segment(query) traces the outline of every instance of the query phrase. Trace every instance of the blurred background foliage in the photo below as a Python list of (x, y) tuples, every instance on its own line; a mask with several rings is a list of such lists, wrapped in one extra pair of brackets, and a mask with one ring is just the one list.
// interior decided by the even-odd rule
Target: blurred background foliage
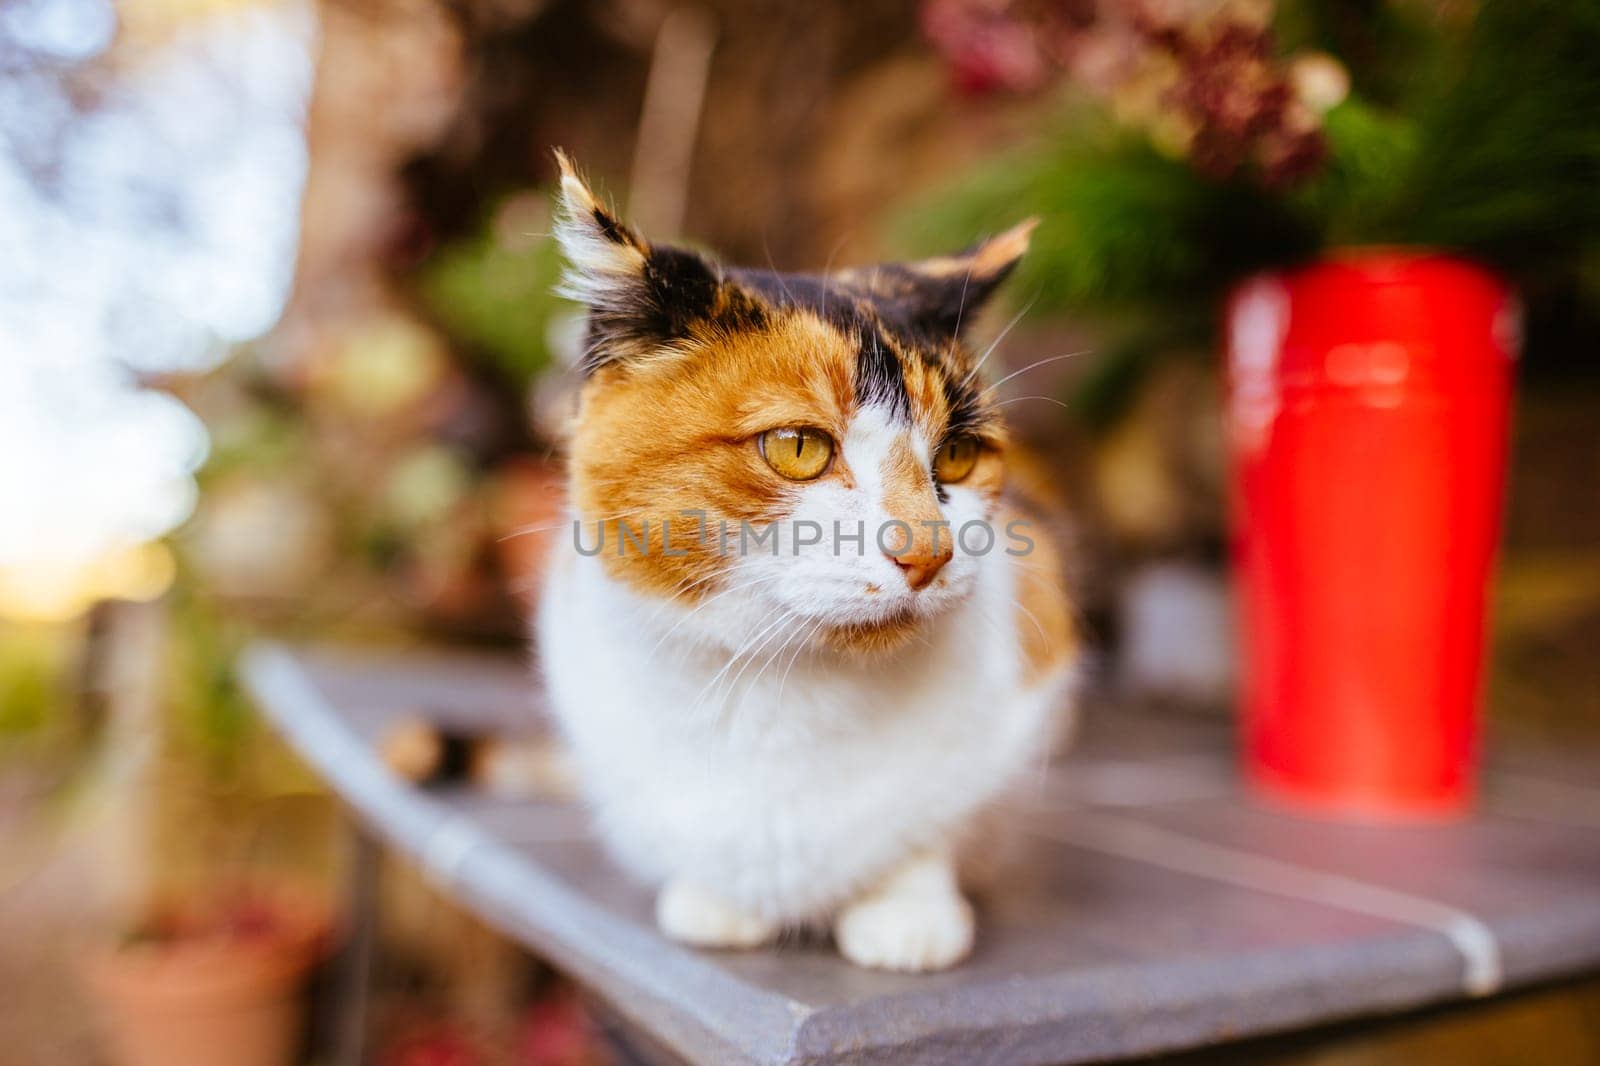
[(510, 388), (524, 390), (553, 363), (551, 331), (564, 309), (570, 318), (574, 309), (554, 295), (562, 264), (556, 245), (549, 238), (549, 205), (541, 193), (529, 192), (502, 206), (490, 223), (472, 235), (440, 249), (421, 270), (417, 285), (428, 309), (448, 331), (504, 375)]
[(1135, 4), (1124, 18), (1091, 15), (1063, 23), (1060, 8), (948, 3), (940, 41), (959, 66), (986, 72), (983, 32), (1024, 34), (1039, 54), (1019, 71), (999, 63), (984, 84), (1034, 91), (1040, 79), (1059, 80), (1070, 104), (1046, 119), (1036, 136), (902, 210), (897, 228), (901, 244), (926, 252), (996, 230), (1021, 212), (1047, 219), (1019, 273), (1030, 314), (1092, 316), (1106, 325), (1114, 347), (1071, 404), (1090, 424), (1105, 427), (1124, 411), (1144, 373), (1161, 354), (1213, 350), (1223, 294), (1252, 272), (1291, 266), (1339, 246), (1402, 245), (1453, 250), (1491, 263), (1518, 283), (1532, 307), (1527, 347), (1534, 365), (1568, 362), (1598, 341), (1595, 261), (1600, 238), (1600, 64), (1600, 4), (1559, 0), (1486, 0), (1476, 6), (1288, 0), (1273, 7), (1214, 8), (1209, 19), (1164, 20)]

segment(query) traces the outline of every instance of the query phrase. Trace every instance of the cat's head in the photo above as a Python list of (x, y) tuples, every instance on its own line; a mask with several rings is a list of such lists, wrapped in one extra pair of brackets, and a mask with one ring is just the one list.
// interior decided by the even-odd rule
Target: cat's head
[(958, 255), (809, 276), (730, 268), (694, 251), (650, 243), (617, 219), (563, 158), (557, 234), (570, 263), (563, 291), (589, 307), (581, 398), (571, 443), (571, 492), (580, 551), (597, 556), (611, 576), (643, 594), (695, 608), (691, 629), (733, 646), (748, 646), (765, 626), (781, 644), (805, 640), (863, 652), (894, 646), (971, 594), (984, 553), (1006, 550), (1006, 531), (995, 526), (1007, 442), (1000, 414), (961, 331), (1027, 248), (1031, 220)]

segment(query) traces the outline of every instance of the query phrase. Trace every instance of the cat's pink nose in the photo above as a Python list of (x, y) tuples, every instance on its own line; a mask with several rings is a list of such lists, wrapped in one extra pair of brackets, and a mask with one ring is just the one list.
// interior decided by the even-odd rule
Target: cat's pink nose
[(914, 551), (889, 557), (906, 575), (908, 583), (913, 590), (920, 590), (932, 581), (953, 555), (953, 549), (949, 546), (941, 545), (937, 549), (929, 551)]

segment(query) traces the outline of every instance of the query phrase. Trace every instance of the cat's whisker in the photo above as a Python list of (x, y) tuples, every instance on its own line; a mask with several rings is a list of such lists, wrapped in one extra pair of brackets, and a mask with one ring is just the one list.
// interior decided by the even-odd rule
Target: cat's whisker
[(793, 303), (794, 299), (786, 281), (784, 273), (779, 272), (773, 260), (765, 233), (763, 233), (762, 241), (764, 254), (773, 275), (777, 280), (786, 301)]
[[(781, 625), (774, 628), (773, 633), (766, 638), (758, 648), (751, 652), (745, 663), (729, 680), (726, 687), (728, 692), (733, 692), (743, 674), (775, 638), (784, 633)], [(784, 647), (780, 644), (779, 648), (764, 662), (762, 666), (752, 678), (751, 684), (752, 688), (763, 673), (782, 653)], [(786, 616), (782, 621), (786, 624), (792, 623), (794, 619), (800, 617), (792, 611), (785, 611)]]
[(727, 660), (703, 687), (694, 702), (698, 703), (699, 697), (714, 685), (748, 652), (774, 627), (784, 621), (788, 611), (780, 605), (771, 608), (754, 627), (754, 633), (729, 655)]
[(572, 516), (555, 523), (539, 526), (531, 526), (519, 527), (498, 538), (496, 542), (503, 542), (522, 536), (551, 531), (576, 523), (585, 524), (592, 522), (598, 524), (636, 516), (642, 512), (645, 508), (639, 508), (631, 511), (593, 519), (582, 519)]
[(798, 660), (809, 648), (810, 640), (821, 630), (827, 619), (819, 616), (810, 626), (797, 642), (795, 652), (791, 656), (782, 676), (774, 701), (775, 705), (781, 707), (783, 696), (789, 676)]
[[(726, 571), (716, 570), (709, 574), (690, 580), (686, 579), (677, 583), (654, 607), (651, 614), (651, 623), (658, 621), (668, 612), (679, 606), (678, 597), (722, 576), (725, 576)], [(696, 607), (703, 605), (704, 601)]]
[(832, 264), (838, 254), (843, 248), (850, 238), (852, 234), (846, 233), (837, 240), (830, 250), (820, 276), (822, 280), (822, 311), (825, 318), (830, 313), (830, 297), (835, 296), (834, 279), (832, 273)]
[(734, 593), (741, 592), (776, 581), (784, 575), (778, 574), (758, 575), (748, 580), (719, 591), (704, 599), (670, 627), (645, 655), (652, 658), (665, 642), (683, 625), (709, 605)]
[[(735, 592), (742, 592), (777, 581), (783, 575), (755, 575), (712, 593), (698, 603), (684, 616), (678, 620), (662, 639), (666, 641), (666, 635), (672, 634), (672, 629), (676, 629), (695, 615), (719, 600), (724, 599)], [(681, 607), (673, 600), (666, 600), (661, 606), (658, 617), (675, 607)]]
[(843, 235), (835, 242), (826, 258), (822, 274), (823, 279), (829, 279), (831, 276), (831, 266), (838, 253), (848, 241), (850, 234)]
[(979, 619), (993, 630), (996, 635), (1004, 639), (1009, 637), (1009, 633), (1004, 626), (987, 611), (980, 611), (978, 614)]
[(994, 405), (996, 409), (1001, 409), (1011, 404), (1028, 400), (1037, 400), (1053, 404), (1064, 410), (1071, 410), (1068, 404), (1052, 397), (1040, 395), (1029, 395), (1010, 398)]
[(730, 572), (724, 569), (718, 569), (697, 578), (681, 580), (673, 586), (669, 594), (669, 598), (663, 600), (661, 606), (666, 609), (676, 605), (676, 601), (670, 597), (679, 596), (718, 578), (728, 576)]
[(548, 532), (566, 527), (570, 524), (570, 520), (542, 526), (519, 527), (497, 538), (496, 543), (502, 543), (522, 537)]
[(1003, 377), (985, 388), (981, 395), (986, 396), (1007, 382), (1025, 373), (1046, 365), (1064, 360), (1081, 356), (1090, 353), (1090, 348), (1062, 354), (1042, 359), (1021, 368)]
[(1053, 575), (1057, 573), (1055, 568), (1027, 561), (1029, 554), (1025, 553), (1020, 555), (1014, 555), (1008, 554), (1006, 558), (1009, 565), (1022, 569)]
[(1049, 644), (1049, 637), (1036, 615), (1018, 600), (1014, 598), (1011, 601), (1011, 605), (1028, 617), (1038, 632), (1042, 640)]
[(964, 314), (966, 297), (972, 274), (972, 266), (969, 264), (963, 275), (963, 282), (958, 304), (957, 314), (954, 328), (952, 332), (955, 337), (959, 337)]
[(1037, 298), (1034, 298), (1021, 308), (987, 347), (962, 382), (962, 388), (967, 387), (977, 376), (988, 359), (1015, 327), (1030, 310)]
[(746, 641), (702, 688), (691, 701), (691, 713), (697, 712), (702, 705), (706, 697), (728, 671), (749, 651), (756, 646), (757, 642), (781, 625), (787, 622), (792, 613), (785, 608), (777, 607), (772, 613), (777, 617), (768, 624), (763, 624), (755, 636)]

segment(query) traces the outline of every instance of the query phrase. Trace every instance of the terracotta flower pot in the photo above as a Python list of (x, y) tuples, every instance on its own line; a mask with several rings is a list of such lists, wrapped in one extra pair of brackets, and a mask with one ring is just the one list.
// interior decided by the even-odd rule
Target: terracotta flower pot
[(1242, 619), (1244, 763), (1253, 786), (1272, 799), (1331, 813), (1384, 817), (1439, 817), (1461, 813), (1472, 798), (1485, 634), (1486, 590), (1498, 539), (1514, 361), (1520, 341), (1516, 300), (1503, 282), (1480, 268), (1449, 256), (1376, 249), (1339, 254), (1291, 273), (1254, 279), (1236, 292), (1229, 311), (1228, 424), (1233, 463), (1234, 555)]
[(124, 1066), (293, 1066), (302, 1047), (305, 1007), (301, 994), (307, 974), (327, 950), (329, 923), (325, 909), (290, 895), (273, 895), (230, 905), (248, 909), (231, 913), (227, 925), (186, 926), (180, 918), (175, 929), (121, 944), (89, 950), (82, 957), (85, 981), (100, 1010), (112, 1063)]

